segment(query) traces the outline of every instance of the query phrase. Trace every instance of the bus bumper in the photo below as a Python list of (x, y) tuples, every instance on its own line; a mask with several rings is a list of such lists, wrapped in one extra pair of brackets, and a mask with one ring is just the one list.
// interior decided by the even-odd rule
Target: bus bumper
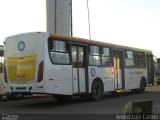
[(40, 84), (34, 83), (36, 84), (31, 83), (33, 84), (7, 84), (6, 87), (6, 92), (11, 93), (11, 92), (18, 93), (30, 94), (33, 93), (45, 93), (44, 85), (39, 83)]

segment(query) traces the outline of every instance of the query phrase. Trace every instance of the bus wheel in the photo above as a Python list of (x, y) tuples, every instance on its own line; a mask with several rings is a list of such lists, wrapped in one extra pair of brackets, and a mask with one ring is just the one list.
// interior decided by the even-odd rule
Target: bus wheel
[(93, 82), (92, 88), (91, 99), (97, 101), (102, 99), (103, 93), (103, 87), (102, 83), (98, 80), (94, 81), (96, 82)]
[(22, 94), (18, 94), (12, 93), (5, 96), (10, 100), (18, 100), (23, 98), (25, 96)]
[(146, 83), (145, 79), (142, 79), (140, 83), (140, 88), (136, 89), (132, 89), (132, 92), (135, 93), (143, 93), (145, 91)]
[(140, 88), (138, 89), (138, 93), (143, 93), (145, 91), (146, 83), (145, 79), (142, 79), (140, 83)]
[(69, 100), (73, 97), (69, 95), (53, 95), (53, 97), (54, 97), (60, 102), (66, 102), (71, 101)]

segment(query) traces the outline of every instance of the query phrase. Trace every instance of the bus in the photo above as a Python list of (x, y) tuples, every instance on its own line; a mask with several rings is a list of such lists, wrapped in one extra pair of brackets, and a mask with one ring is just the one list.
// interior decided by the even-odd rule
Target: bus
[(8, 92), (12, 93), (35, 94), (45, 93), (49, 94), (53, 94), (54, 97), (59, 100), (69, 100), (72, 96), (77, 95), (86, 95), (90, 96), (94, 100), (100, 100), (102, 97), (104, 92), (113, 92), (119, 90), (131, 90), (134, 92), (141, 93), (145, 91), (145, 87), (148, 85), (154, 84), (154, 71), (153, 56), (152, 51), (125, 46), (91, 40), (80, 38), (67, 36), (56, 34), (51, 34), (47, 32), (33, 32), (31, 33), (24, 33), (11, 36), (6, 38), (5, 41), (4, 62), (6, 87)]

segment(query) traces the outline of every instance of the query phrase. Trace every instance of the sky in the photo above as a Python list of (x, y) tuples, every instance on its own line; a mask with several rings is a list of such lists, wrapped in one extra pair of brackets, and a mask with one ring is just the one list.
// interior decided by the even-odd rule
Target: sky
[[(160, 0), (89, 0), (89, 13), (91, 34), (91, 38), (94, 40), (102, 41), (111, 43), (140, 48), (152, 50), (154, 55), (160, 58)], [(5, 37), (19, 33), (39, 31), (46, 31), (46, 7), (45, 0), (0, 0), (0, 44), (3, 44)], [(73, 36), (89, 39), (89, 32), (87, 4), (87, 0), (73, 0)]]

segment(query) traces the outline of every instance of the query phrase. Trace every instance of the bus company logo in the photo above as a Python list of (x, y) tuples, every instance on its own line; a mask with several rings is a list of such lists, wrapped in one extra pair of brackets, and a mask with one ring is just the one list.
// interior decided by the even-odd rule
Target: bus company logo
[(96, 74), (96, 71), (93, 67), (91, 70), (91, 75), (93, 78)]
[(25, 48), (25, 42), (24, 41), (20, 41), (18, 44), (18, 47), (19, 51), (23, 51)]

